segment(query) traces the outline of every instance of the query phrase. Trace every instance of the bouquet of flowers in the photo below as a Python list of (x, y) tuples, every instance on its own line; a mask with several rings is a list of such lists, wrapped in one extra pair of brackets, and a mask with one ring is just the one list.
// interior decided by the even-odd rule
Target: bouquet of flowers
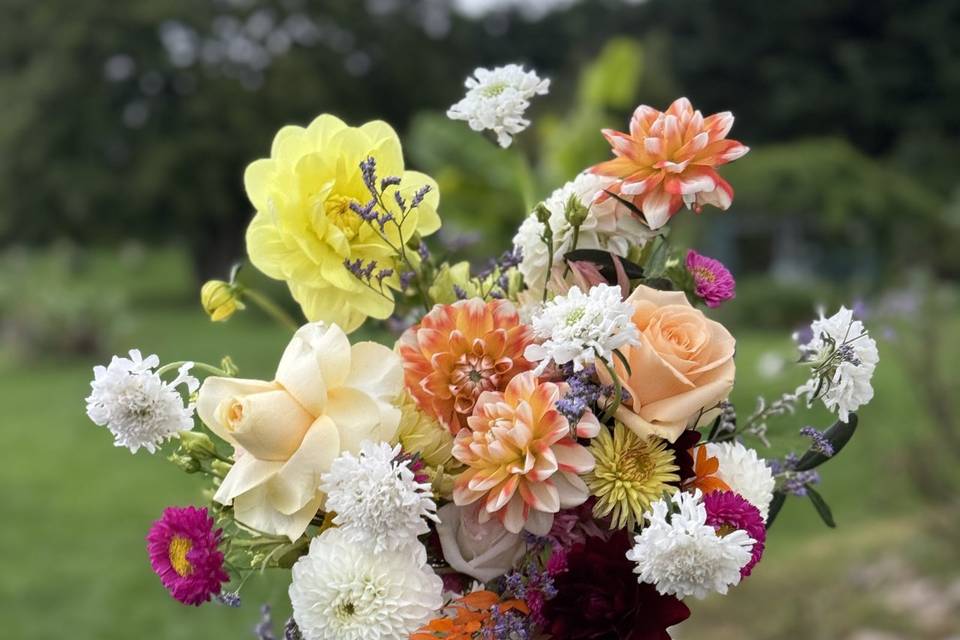
[[(735, 192), (716, 170), (749, 150), (727, 136), (735, 119), (729, 112), (705, 117), (683, 97), (663, 111), (641, 104), (624, 131), (603, 130), (614, 157), (579, 174), (531, 209), (516, 233), (512, 249), (482, 269), (435, 258), (426, 239), (441, 227), (439, 187), (428, 175), (405, 169), (400, 140), (381, 120), (355, 127), (323, 114), (306, 127), (286, 126), (276, 134), (269, 157), (249, 164), (244, 183), (255, 212), (246, 234), (249, 261), (267, 276), (285, 282), (308, 322), (299, 327), (277, 304), (233, 278), (204, 285), (201, 302), (214, 321), (224, 321), (246, 305), (260, 306), (294, 331), (271, 380), (243, 379), (229, 356), (217, 365), (186, 362), (165, 364), (134, 350), (96, 369), (86, 411), (113, 434), (116, 446), (165, 452), (177, 466), (204, 479), (209, 501), (205, 506), (169, 507), (147, 534), (149, 562), (172, 597), (191, 606), (215, 600), (238, 607), (243, 582), (265, 568), (289, 570), (293, 616), (284, 629), (287, 639), (660, 639), (689, 616), (688, 602), (737, 585), (761, 560), (767, 533), (787, 495), (807, 496), (831, 527), (831, 512), (815, 489), (817, 467), (838, 453), (857, 428), (856, 409), (870, 400), (878, 349), (862, 325), (847, 308), (813, 321), (807, 334), (795, 336), (809, 381), (741, 417), (727, 399), (735, 382), (735, 338), (704, 311), (734, 298), (735, 280), (721, 262), (668, 243), (668, 222), (683, 209), (729, 208)], [(549, 82), (514, 64), (468, 78), (466, 97), (447, 112), (506, 146), (530, 123), (523, 116), (534, 96), (548, 92)], [(810, 406), (819, 399), (838, 419), (826, 430), (804, 427), (810, 450), (778, 460), (765, 460), (748, 443), (768, 446), (767, 421)], [(400, 335), (392, 345), (349, 339), (369, 319)]]

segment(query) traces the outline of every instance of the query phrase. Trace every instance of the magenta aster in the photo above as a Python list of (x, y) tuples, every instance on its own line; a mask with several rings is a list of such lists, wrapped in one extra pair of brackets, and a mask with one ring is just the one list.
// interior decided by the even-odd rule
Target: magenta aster
[(685, 266), (694, 279), (696, 295), (705, 301), (708, 306), (712, 308), (718, 307), (722, 302), (735, 297), (735, 281), (729, 270), (718, 260), (699, 254), (693, 250), (689, 250), (686, 257)]
[(151, 565), (165, 587), (176, 600), (189, 605), (199, 605), (209, 600), (211, 596), (221, 592), (221, 583), (229, 582), (229, 576), (223, 569), (223, 554), (218, 550), (222, 529), (213, 530), (214, 520), (210, 517), (206, 508), (184, 507), (170, 507), (165, 509), (161, 518), (154, 522), (146, 539)]
[(763, 554), (766, 531), (764, 521), (757, 507), (753, 505), (741, 496), (731, 491), (716, 491), (705, 495), (703, 499), (707, 514), (706, 524), (713, 526), (721, 536), (734, 530), (744, 530), (755, 542), (752, 549), (752, 556), (750, 560), (741, 570), (741, 576), (746, 577), (750, 575), (753, 568), (760, 560)]

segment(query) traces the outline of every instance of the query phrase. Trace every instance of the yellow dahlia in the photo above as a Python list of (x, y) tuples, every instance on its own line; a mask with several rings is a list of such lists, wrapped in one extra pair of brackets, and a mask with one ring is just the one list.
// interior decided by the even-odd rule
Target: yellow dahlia
[[(276, 133), (269, 158), (257, 160), (247, 167), (244, 179), (247, 193), (257, 212), (246, 232), (247, 249), (251, 262), (269, 277), (285, 281), (308, 319), (338, 325), (348, 332), (358, 329), (366, 317), (387, 318), (394, 309), (393, 289), (399, 289), (398, 278), (401, 268), (394, 248), (418, 233), (422, 236), (435, 232), (441, 225), (436, 210), (439, 198), (435, 181), (425, 174), (405, 170), (401, 146), (394, 129), (380, 120), (352, 128), (330, 114), (318, 116), (308, 127), (286, 126)], [(350, 205), (362, 207), (372, 200), (360, 164), (373, 157), (379, 178), (399, 178), (399, 185), (389, 180), (377, 209), (402, 224), (386, 224), (381, 235), (378, 224), (365, 222)], [(371, 286), (349, 271), (344, 261), (355, 264), (358, 259), (364, 266), (374, 262), (383, 286)], [(417, 206), (402, 214), (398, 201), (410, 203), (422, 188), (429, 188)]]
[(594, 508), (594, 515), (599, 518), (611, 515), (611, 528), (633, 528), (639, 522), (643, 522), (643, 513), (666, 493), (673, 494), (680, 479), (674, 454), (667, 446), (667, 441), (655, 436), (641, 438), (618, 421), (612, 431), (603, 428), (588, 448), (596, 461), (595, 469), (584, 478), (591, 492), (597, 499)]
[[(462, 506), (484, 501), (479, 513), (480, 522), (488, 522), (492, 516), (498, 518), (507, 530), (516, 533), (526, 529), (537, 535), (546, 535), (552, 526), (554, 514), (563, 509), (579, 506), (589, 497), (588, 489), (579, 475), (593, 470), (594, 461), (590, 452), (573, 437), (569, 422), (555, 407), (561, 396), (562, 387), (550, 382), (539, 382), (532, 370), (513, 377), (504, 392), (485, 392), (479, 396), (473, 415), (468, 418), (469, 428), (460, 430), (454, 442), (453, 455), (469, 467), (456, 480), (453, 495), (455, 504)], [(584, 419), (595, 426), (597, 420), (589, 413)]]
[(467, 425), (467, 418), (472, 412), (479, 396), (486, 391), (503, 391), (510, 380), (520, 372), (531, 369), (532, 365), (523, 357), (523, 352), (532, 339), (531, 327), (522, 323), (513, 305), (505, 300), (484, 301), (475, 298), (446, 305), (437, 305), (419, 323), (405, 332), (398, 342), (398, 350), (403, 362), (406, 388), (423, 410), (437, 419), (454, 434)]

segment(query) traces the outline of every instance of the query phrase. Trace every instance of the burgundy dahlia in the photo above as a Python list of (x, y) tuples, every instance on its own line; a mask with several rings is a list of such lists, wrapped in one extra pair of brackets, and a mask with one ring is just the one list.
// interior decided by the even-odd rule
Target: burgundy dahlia
[(229, 581), (229, 576), (223, 569), (224, 558), (218, 547), (222, 532), (221, 528), (214, 530), (214, 522), (205, 508), (185, 507), (170, 507), (164, 510), (162, 517), (153, 524), (146, 539), (151, 565), (165, 587), (176, 600), (189, 605), (200, 605), (221, 592), (221, 584)]
[(678, 624), (689, 617), (689, 608), (675, 597), (660, 595), (652, 585), (639, 583), (632, 571), (632, 563), (624, 556), (631, 545), (629, 535), (621, 529), (607, 541), (591, 539), (572, 548), (567, 558), (567, 571), (558, 575), (553, 579), (558, 594), (546, 603), (544, 614), (546, 621), (545, 630), (554, 637), (569, 640), (669, 640), (668, 627)]
[(746, 577), (750, 575), (753, 568), (760, 560), (764, 551), (766, 532), (764, 520), (759, 510), (745, 499), (732, 491), (716, 491), (705, 495), (703, 499), (707, 514), (706, 523), (722, 533), (726, 530), (744, 530), (755, 542), (753, 546), (751, 559), (741, 570), (741, 576)]

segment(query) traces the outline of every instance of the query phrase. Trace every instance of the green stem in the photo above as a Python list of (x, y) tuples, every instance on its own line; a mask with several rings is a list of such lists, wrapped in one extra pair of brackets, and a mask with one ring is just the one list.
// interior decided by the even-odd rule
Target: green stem
[[(201, 370), (214, 375), (226, 377), (230, 377), (230, 373), (225, 370), (210, 364), (199, 362), (194, 362), (192, 368)], [(182, 366), (190, 361), (175, 361), (162, 366), (156, 370), (157, 375), (161, 376)]]
[(282, 325), (287, 328), (295, 332), (299, 329), (299, 324), (284, 310), (278, 305), (263, 294), (251, 288), (245, 287), (242, 290), (242, 296), (253, 302), (262, 310)]

